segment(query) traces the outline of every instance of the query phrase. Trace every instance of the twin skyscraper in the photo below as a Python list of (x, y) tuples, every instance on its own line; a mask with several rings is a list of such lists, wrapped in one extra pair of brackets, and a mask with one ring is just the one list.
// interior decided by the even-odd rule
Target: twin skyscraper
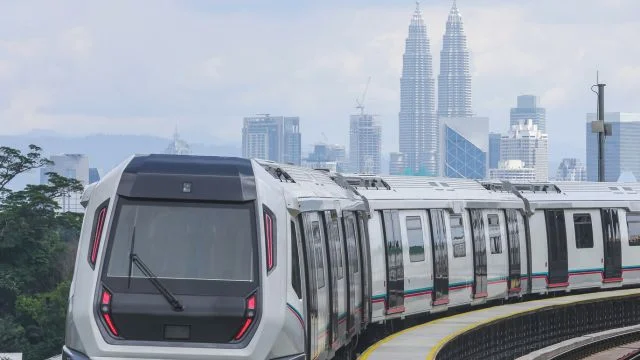
[(416, 9), (411, 20), (403, 58), (403, 69), (400, 82), (399, 149), (404, 156), (404, 173), (410, 175), (437, 175), (440, 171), (440, 120), (447, 118), (464, 118), (473, 116), (471, 102), (471, 78), (469, 66), (469, 52), (461, 15), (454, 0), (447, 21), (440, 58), (440, 66), (437, 84), (437, 104), (435, 91), (436, 85), (433, 73), (433, 63), (427, 29), (419, 3), (416, 3)]

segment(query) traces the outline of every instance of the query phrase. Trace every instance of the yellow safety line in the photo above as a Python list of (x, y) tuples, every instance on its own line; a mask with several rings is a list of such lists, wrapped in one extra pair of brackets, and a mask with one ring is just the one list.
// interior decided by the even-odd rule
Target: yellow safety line
[[(428, 360), (435, 360), (437, 354), (443, 346), (454, 338), (461, 335), (466, 332), (475, 328), (495, 321), (514, 316), (528, 313), (533, 312), (542, 308), (554, 306), (552, 305), (541, 305), (536, 307), (535, 307), (524, 310), (515, 311), (511, 313), (505, 315), (501, 315), (486, 319), (476, 323), (471, 324), (448, 335), (443, 338), (434, 345), (429, 353), (426, 358)], [(471, 314), (476, 312), (470, 312), (464, 314)]]
[[(622, 290), (622, 292), (611, 296), (606, 296), (575, 300), (560, 304), (549, 304), (547, 303), (557, 299), (551, 298), (531, 301), (532, 305), (537, 302), (543, 303), (541, 305), (517, 311), (504, 315), (500, 315), (471, 324), (448, 335), (443, 338), (434, 345), (426, 358), (428, 360), (435, 360), (435, 356), (443, 346), (454, 338), (474, 328), (499, 320), (532, 312), (544, 308), (558, 306), (560, 307), (587, 301), (600, 300), (607, 298), (624, 297), (636, 293), (638, 289), (629, 289), (626, 291)], [(437, 324), (446, 320), (454, 319), (466, 315), (471, 315), (489, 311), (496, 308), (496, 306), (492, 306), (487, 308), (473, 311), (465, 312), (421, 324), (416, 325), (393, 334), (375, 343), (364, 351), (358, 359), (361, 360), (366, 360), (377, 348), (401, 335), (416, 329)], [(580, 296), (585, 294), (583, 294), (574, 296)]]
[[(412, 330), (413, 330), (429, 325), (433, 325), (443, 320), (448, 319), (452, 319), (469, 313), (461, 313), (449, 317), (435, 320), (434, 321), (416, 325), (393, 334), (377, 342), (365, 350), (358, 359), (362, 360), (366, 360), (371, 354), (374, 351), (380, 346), (397, 337)], [(477, 310), (480, 312), (488, 309)]]

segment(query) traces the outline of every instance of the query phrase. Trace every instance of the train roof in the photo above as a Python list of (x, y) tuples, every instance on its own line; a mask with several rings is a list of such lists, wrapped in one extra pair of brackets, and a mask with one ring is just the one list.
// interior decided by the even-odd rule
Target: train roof
[(280, 181), (285, 193), (288, 198), (296, 198), (300, 205), (300, 209), (304, 208), (302, 203), (306, 199), (339, 199), (346, 200), (352, 209), (366, 209), (366, 199), (364, 199), (350, 186), (345, 182), (333, 176), (327, 171), (286, 164), (260, 159), (252, 159), (257, 164), (266, 170), (275, 179)]
[(491, 207), (500, 206), (511, 207), (515, 206), (520, 207), (521, 201), (515, 194), (506, 192), (499, 193), (488, 190), (478, 181), (466, 179), (412, 176), (345, 174), (343, 175), (347, 182), (370, 201), (379, 200), (410, 201), (420, 200), (439, 201), (457, 201), (462, 202), (468, 207)]
[(517, 183), (490, 181), (486, 181), (481, 184), (489, 190), (495, 193), (511, 192), (513, 188), (530, 202), (532, 209), (541, 207), (556, 208), (562, 207), (567, 208), (608, 207), (625, 207), (633, 211), (640, 211), (640, 183), (593, 182), (535, 182)]

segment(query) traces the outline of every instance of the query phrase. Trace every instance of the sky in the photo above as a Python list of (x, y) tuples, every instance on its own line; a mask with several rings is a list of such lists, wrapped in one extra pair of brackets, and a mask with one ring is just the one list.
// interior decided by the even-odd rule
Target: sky
[[(300, 117), (304, 152), (326, 136), (330, 142), (348, 144), (348, 115), (356, 113), (356, 99), (360, 98), (369, 75), (371, 79), (364, 110), (377, 115), (383, 130), (383, 152), (398, 151), (399, 82), (404, 44), (415, 2), (392, 0), (330, 0), (316, 1), (270, 0), (106, 0), (19, 1), (1, 0), (0, 5), (0, 134), (7, 135), (46, 129), (69, 135), (83, 135), (96, 133), (157, 135), (169, 138), (177, 124), (186, 141), (218, 144), (241, 143), (242, 117), (262, 113)], [(546, 107), (551, 157), (585, 157), (585, 113), (595, 111), (596, 97), (589, 88), (596, 82), (596, 69), (606, 86), (605, 107), (606, 111), (640, 112), (640, 48), (636, 42), (640, 29), (640, 0), (458, 0), (471, 53), (473, 109), (477, 116), (489, 116), (492, 131), (507, 132), (509, 112), (519, 94), (539, 95), (541, 106)], [(421, 2), (434, 61), (434, 75), (437, 79), (442, 38), (451, 0), (426, 0)]]

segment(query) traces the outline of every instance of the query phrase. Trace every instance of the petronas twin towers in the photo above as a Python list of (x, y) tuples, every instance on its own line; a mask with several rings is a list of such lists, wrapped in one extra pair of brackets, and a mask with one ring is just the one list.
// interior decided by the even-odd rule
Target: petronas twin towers
[(461, 15), (454, 1), (447, 20), (440, 60), (440, 73), (438, 77), (438, 101), (436, 110), (435, 95), (435, 86), (429, 38), (420, 7), (418, 2), (410, 24), (403, 57), (403, 70), (401, 78), (399, 125), (399, 151), (405, 155), (405, 173), (416, 175), (437, 175), (439, 167), (439, 119), (449, 117), (472, 117), (471, 98), (471, 78), (469, 68), (469, 53)]

